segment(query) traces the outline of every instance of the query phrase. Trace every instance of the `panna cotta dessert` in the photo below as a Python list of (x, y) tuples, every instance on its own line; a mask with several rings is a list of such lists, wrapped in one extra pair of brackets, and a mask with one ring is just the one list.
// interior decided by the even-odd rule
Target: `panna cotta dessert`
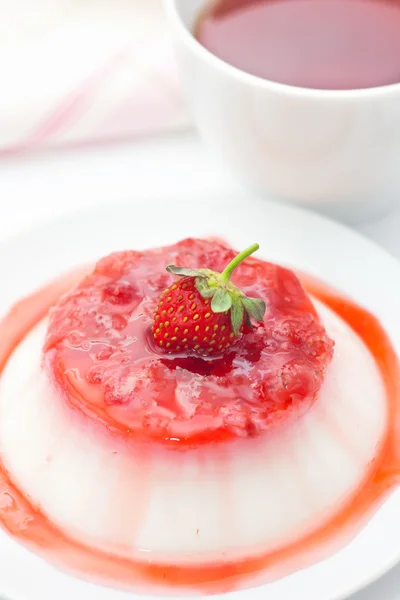
[[(327, 302), (328, 294), (308, 294), (293, 271), (252, 257), (256, 244), (240, 254), (214, 240), (187, 239), (170, 247), (115, 253), (99, 261), (92, 272), (54, 302), (55, 297), (35, 296), (35, 311), (25, 326), (3, 329), (3, 336), (13, 336), (0, 379), (0, 446), (3, 482), (29, 517), (23, 541), (43, 553), (50, 535), (69, 549), (58, 562), (67, 569), (72, 566), (81, 574), (107, 580), (140, 589), (147, 583), (156, 591), (164, 586), (224, 591), (260, 582), (304, 565), (307, 551), (314, 560), (344, 541), (339, 536), (350, 522), (359, 523), (377, 501), (380, 493), (372, 494), (372, 483), (387, 453), (394, 410), (380, 345), (379, 361), (367, 331), (370, 322), (376, 342), (380, 325), (360, 309), (362, 327), (354, 326), (356, 310), (344, 301)], [(10, 524), (10, 510), (3, 511), (2, 524), (17, 536)], [(87, 568), (71, 557), (88, 556)], [(55, 546), (49, 543), (48, 559)]]

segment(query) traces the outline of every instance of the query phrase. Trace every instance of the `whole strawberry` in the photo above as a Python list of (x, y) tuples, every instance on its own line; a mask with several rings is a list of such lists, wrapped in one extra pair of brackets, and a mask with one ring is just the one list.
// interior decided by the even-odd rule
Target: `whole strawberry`
[(170, 265), (166, 268), (169, 272), (182, 278), (178, 280), (161, 294), (154, 316), (152, 331), (155, 344), (160, 350), (170, 353), (194, 354), (204, 357), (223, 354), (241, 340), (244, 322), (251, 328), (251, 317), (259, 321), (263, 321), (265, 310), (265, 302), (261, 299), (246, 297), (243, 292), (231, 283), (230, 278), (235, 268), (246, 258), (259, 249), (259, 244), (254, 244), (233, 259), (221, 274), (207, 269), (193, 270)]

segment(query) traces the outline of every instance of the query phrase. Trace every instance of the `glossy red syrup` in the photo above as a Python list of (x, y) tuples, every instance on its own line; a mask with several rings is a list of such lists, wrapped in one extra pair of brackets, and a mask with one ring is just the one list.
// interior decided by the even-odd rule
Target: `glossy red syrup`
[[(326, 368), (333, 355), (333, 342), (328, 338), (311, 302), (293, 272), (278, 266), (255, 259), (247, 259), (235, 272), (233, 280), (247, 295), (264, 299), (267, 306), (265, 324), (254, 324), (254, 330), (246, 334), (240, 344), (225, 355), (208, 360), (184, 356), (172, 357), (155, 351), (151, 342), (152, 319), (161, 293), (176, 280), (166, 272), (165, 265), (172, 263), (190, 268), (206, 267), (219, 272), (234, 258), (235, 252), (215, 242), (189, 239), (167, 248), (146, 251), (114, 254), (100, 261), (93, 272), (52, 310), (45, 349), (45, 365), (61, 390), (67, 392), (71, 402), (83, 410), (92, 412), (112, 426), (136, 438), (143, 436), (174, 443), (203, 443), (235, 437), (253, 437), (265, 431), (281, 419), (282, 411), (298, 413), (309, 408), (321, 386)], [(201, 339), (212, 336), (205, 312), (192, 305), (191, 314), (199, 313), (197, 336)], [(178, 311), (166, 303), (164, 320), (183, 327)]]
[[(192, 589), (197, 592), (212, 593), (228, 591), (246, 586), (255, 579), (266, 581), (287, 574), (323, 558), (345, 543), (353, 536), (399, 482), (400, 470), (400, 447), (398, 433), (400, 425), (400, 372), (398, 360), (388, 337), (377, 320), (369, 313), (322, 284), (306, 277), (300, 277), (306, 289), (332, 309), (358, 333), (373, 355), (385, 385), (389, 418), (385, 438), (379, 453), (356, 494), (320, 528), (294, 543), (266, 555), (249, 558), (240, 562), (184, 567), (171, 564), (137, 563), (111, 556), (91, 549), (70, 539), (62, 533), (38, 511), (33, 508), (14, 486), (3, 468), (0, 469), (0, 518), (3, 526), (14, 538), (65, 570), (71, 570), (74, 574), (117, 587), (152, 590), (171, 591)], [(59, 280), (17, 304), (0, 325), (2, 344), (0, 350), (0, 369), (3, 369), (10, 355), (23, 338), (57, 300), (75, 284), (78, 278), (72, 275)]]

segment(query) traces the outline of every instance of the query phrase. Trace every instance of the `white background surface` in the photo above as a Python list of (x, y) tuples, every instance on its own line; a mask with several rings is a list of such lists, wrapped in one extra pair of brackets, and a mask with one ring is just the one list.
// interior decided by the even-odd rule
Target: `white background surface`
[[(62, 151), (56, 153), (7, 158), (0, 161), (0, 242), (12, 235), (46, 219), (57, 217), (84, 208), (130, 200), (136, 203), (140, 213), (140, 203), (152, 197), (170, 197), (186, 195), (190, 203), (191, 196), (219, 192), (224, 193), (237, 190), (239, 186), (228, 173), (224, 172), (206, 152), (193, 134), (189, 132), (166, 137), (99, 148)], [(357, 228), (387, 248), (400, 259), (400, 193), (399, 189), (399, 205), (389, 214), (374, 222), (364, 223)], [(400, 566), (368, 589), (353, 596), (351, 600), (400, 600)], [(304, 600), (299, 593), (298, 600)], [(136, 244), (132, 238), (132, 248)]]

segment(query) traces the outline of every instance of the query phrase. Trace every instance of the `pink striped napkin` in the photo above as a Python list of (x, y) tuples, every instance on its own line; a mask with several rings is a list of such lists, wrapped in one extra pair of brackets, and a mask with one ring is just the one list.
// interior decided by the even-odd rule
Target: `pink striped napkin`
[(15, 0), (3, 5), (0, 26), (0, 71), (1, 75), (0, 112), (0, 153), (7, 153), (54, 146), (74, 145), (106, 141), (159, 132), (188, 125), (188, 119), (162, 9), (162, 0), (30, 0)]

